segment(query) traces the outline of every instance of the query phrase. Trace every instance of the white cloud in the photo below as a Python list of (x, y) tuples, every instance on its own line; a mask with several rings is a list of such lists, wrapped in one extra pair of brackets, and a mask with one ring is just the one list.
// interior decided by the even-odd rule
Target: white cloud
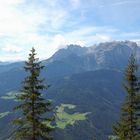
[(9, 5), (15, 5), (20, 4), (25, 1), (23, 0), (1, 0), (1, 4), (4, 4), (8, 6)]
[(3, 51), (11, 53), (19, 53), (24, 50), (21, 49), (23, 48), (17, 47), (19, 46), (9, 45), (10, 44), (6, 45), (6, 46), (2, 48), (2, 52)]
[(121, 32), (121, 36), (128, 37), (137, 37), (138, 36), (139, 38), (140, 32), (130, 32), (124, 33), (126, 32), (122, 33)]
[(25, 60), (25, 55), (20, 56), (22, 55), (20, 54), (15, 54), (17, 55), (11, 54), (6, 54), (2, 56), (0, 56), (0, 61), (11, 61), (12, 62), (17, 61), (21, 61)]
[[(8, 60), (18, 59), (19, 61), (19, 58), (23, 59), (24, 54), (29, 52), (27, 52), (30, 48), (34, 46), (39, 46), (36, 48), (40, 48), (37, 50), (41, 50), (41, 53), (47, 56), (48, 56), (52, 55), (58, 46), (56, 45), (59, 45), (64, 44), (60, 42), (63, 42), (58, 40), (63, 40), (60, 36), (56, 35), (53, 39), (54, 34), (52, 37), (47, 35), (46, 34), (45, 32), (59, 29), (63, 24), (64, 21), (65, 23), (65, 17), (67, 13), (62, 9), (58, 9), (51, 12), (49, 11), (55, 9), (55, 5), (50, 5), (50, 7), (46, 7), (47, 5), (39, 7), (38, 4), (33, 3), (29, 4), (26, 4), (24, 0), (3, 0), (1, 1), (0, 10), (0, 35), (1, 45), (0, 43), (1, 50), (0, 54), (2, 55), (6, 55), (6, 53), (19, 53), (19, 57), (9, 57), (13, 55), (12, 54), (8, 57), (2, 56), (1, 59)], [(43, 33), (44, 34), (40, 33), (41, 26), (45, 26), (43, 28)], [(45, 54), (44, 54), (45, 50), (47, 50)], [(53, 48), (48, 47), (49, 45)], [(42, 56), (41, 54), (39, 55)]]
[(51, 45), (53, 48), (58, 47), (59, 48), (67, 44), (66, 43), (65, 37), (60, 34), (56, 34), (58, 35), (55, 35), (52, 41), (52, 44)]
[[(113, 33), (117, 31), (117, 30), (114, 29), (114, 30), (108, 27), (99, 27), (94, 26), (92, 27), (80, 27), (77, 29), (73, 31), (62, 34), (62, 35), (65, 40), (65, 44), (75, 44), (83, 46), (87, 46), (92, 45), (96, 43), (103, 42), (105, 42), (113, 40), (111, 36), (112, 31)], [(110, 29), (110, 33), (108, 32)]]
[(102, 34), (97, 34), (93, 37), (95, 41), (99, 43), (100, 42), (107, 42), (112, 40), (111, 36)]
[(79, 0), (70, 0), (70, 2), (74, 9), (75, 8), (76, 9), (80, 7), (81, 1)]
[(66, 45), (66, 41), (64, 36), (60, 34), (57, 34), (52, 37), (49, 37), (48, 39), (48, 43), (46, 40), (42, 40), (42, 44), (40, 43), (42, 45), (36, 46), (35, 44), (35, 47), (39, 53), (39, 54), (43, 59), (51, 57), (54, 53), (55, 52), (59, 49), (65, 47)]
[[(77, 44), (83, 46), (87, 46), (92, 45), (96, 43), (102, 42), (111, 41), (114, 35), (117, 31), (117, 34), (121, 35), (120, 32), (116, 28), (112, 28), (107, 26), (95, 26), (89, 23), (91, 22), (85, 19), (87, 19), (86, 15), (88, 2), (83, 3), (83, 0), (69, 0), (65, 1), (61, 0), (42, 0), (38, 1), (16, 0), (1, 0), (0, 9), (0, 59), (5, 60), (12, 60), (16, 59), (21, 60), (25, 59), (28, 54), (30, 49), (34, 46), (36, 48), (40, 58), (47, 58), (51, 56), (54, 52), (68, 44)], [(135, 37), (136, 33), (128, 33), (121, 36), (130, 37)], [(81, 13), (85, 11), (83, 15), (84, 18), (81, 18)], [(85, 20), (86, 21), (85, 25), (81, 22)], [(95, 4), (99, 3), (95, 0)], [(77, 15), (75, 17), (75, 11)], [(84, 9), (83, 7), (87, 7)], [(87, 15), (90, 16), (92, 15)]]
[(105, 4), (101, 4), (100, 7), (102, 8), (108, 6), (121, 6), (129, 4), (135, 4), (140, 3), (140, 2), (136, 0), (136, 1), (129, 0), (125, 0), (123, 1), (119, 1), (115, 2), (115, 0), (113, 3)]
[(78, 40), (73, 44), (80, 45), (81, 47), (85, 47), (86, 43), (84, 42), (86, 41)]

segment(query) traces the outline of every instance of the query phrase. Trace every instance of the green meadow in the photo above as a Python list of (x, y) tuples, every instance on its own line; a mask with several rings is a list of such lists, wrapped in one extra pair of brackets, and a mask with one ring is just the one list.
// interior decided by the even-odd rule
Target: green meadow
[(9, 92), (4, 96), (1, 96), (0, 98), (6, 100), (14, 100), (15, 98), (18, 93), (13, 91)]
[[(76, 108), (76, 106), (71, 104), (61, 104), (61, 105), (56, 107), (56, 121), (55, 119), (56, 123), (56, 127), (55, 125), (56, 128), (64, 129), (67, 127), (65, 126), (72, 125), (72, 126), (78, 121), (83, 121), (87, 119), (87, 115), (91, 113), (87, 112), (89, 113), (81, 113), (77, 112), (72, 114), (66, 112), (66, 108), (67, 109), (71, 110)], [(48, 124), (48, 122), (44, 122), (47, 124)]]
[(6, 112), (0, 113), (0, 119), (4, 118), (5, 117), (11, 113), (8, 111)]

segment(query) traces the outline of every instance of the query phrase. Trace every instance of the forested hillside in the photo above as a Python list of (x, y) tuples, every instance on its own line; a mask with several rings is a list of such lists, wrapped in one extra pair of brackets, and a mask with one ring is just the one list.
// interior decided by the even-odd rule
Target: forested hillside
[[(112, 125), (118, 120), (120, 112), (120, 107), (124, 99), (125, 95), (124, 90), (122, 86), (124, 70), (128, 62), (128, 58), (132, 52), (136, 52), (137, 58), (139, 61), (139, 55), (140, 49), (135, 42), (126, 41), (124, 42), (113, 42), (103, 43), (90, 47), (82, 47), (75, 45), (70, 45), (65, 48), (58, 51), (50, 58), (41, 62), (46, 66), (41, 74), (42, 77), (46, 78), (47, 83), (45, 83), (50, 85), (50, 87), (46, 92), (47, 98), (52, 100), (54, 109), (57, 111), (56, 129), (53, 133), (56, 140), (91, 140), (95, 135), (97, 138), (97, 140), (107, 140), (108, 136), (112, 134)], [(3, 140), (10, 136), (10, 133), (12, 128), (10, 122), (16, 116), (12, 111), (13, 107), (18, 103), (15, 99), (15, 94), (19, 93), (19, 90), (21, 86), (21, 82), (26, 75), (23, 68), (24, 62), (15, 63), (0, 65), (0, 96), (1, 94), (0, 103), (3, 106), (0, 109), (1, 114), (0, 117), (0, 138)], [(64, 115), (60, 117), (60, 113)], [(8, 136), (6, 132), (10, 132)]]

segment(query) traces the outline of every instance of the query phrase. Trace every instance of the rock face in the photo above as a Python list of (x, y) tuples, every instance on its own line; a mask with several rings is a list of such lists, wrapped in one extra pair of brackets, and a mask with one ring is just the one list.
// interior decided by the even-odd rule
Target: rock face
[(128, 62), (128, 58), (132, 53), (136, 53), (140, 52), (140, 48), (136, 45), (138, 44), (131, 42), (127, 41), (125, 42), (117, 42), (103, 43), (99, 44), (95, 49), (95, 56), (97, 64), (97, 67), (102, 68), (109, 68), (120, 69), (124, 68), (124, 67), (127, 63)]
[(54, 62), (57, 66), (58, 62), (60, 66), (64, 67), (65, 63), (71, 70), (71, 67), (74, 73), (75, 73), (92, 70), (103, 69), (115, 69), (120, 70), (124, 69), (124, 66), (126, 66), (129, 58), (130, 54), (135, 53), (137, 57), (138, 61), (140, 58), (140, 48), (137, 44), (133, 42), (127, 41), (121, 42), (115, 41), (113, 42), (101, 43), (98, 45), (91, 47), (82, 47), (75, 45), (70, 45), (66, 47), (68, 48), (62, 49), (61, 49), (57, 52), (49, 59), (47, 61), (48, 66), (54, 64)]

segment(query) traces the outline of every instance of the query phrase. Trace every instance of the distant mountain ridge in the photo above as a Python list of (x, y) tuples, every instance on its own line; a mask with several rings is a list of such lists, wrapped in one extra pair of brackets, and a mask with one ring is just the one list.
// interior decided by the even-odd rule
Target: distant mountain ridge
[(68, 56), (73, 54), (74, 55), (80, 56), (91, 55), (95, 55), (97, 58), (97, 56), (100, 52), (105, 53), (112, 51), (117, 51), (117, 53), (121, 55), (121, 53), (125, 53), (127, 52), (125, 51), (129, 51), (127, 53), (133, 52), (135, 52), (135, 53), (140, 51), (140, 47), (137, 44), (137, 43), (129, 41), (114, 41), (112, 42), (100, 43), (100, 44), (89, 47), (82, 47), (78, 45), (69, 45), (65, 48), (58, 50), (52, 57), (47, 60), (51, 60), (53, 61), (57, 60), (60, 60), (64, 58), (68, 57)]
[(62, 74), (67, 75), (74, 73), (77, 73), (86, 71), (90, 71), (100, 69), (111, 69), (124, 70), (124, 67), (127, 65), (130, 54), (135, 53), (138, 60), (139, 62), (140, 58), (140, 48), (135, 42), (127, 41), (115, 41), (113, 42), (101, 43), (92, 47), (83, 47), (76, 45), (70, 45), (63, 49), (58, 50), (53, 56), (45, 61), (48, 68), (48, 72), (50, 76), (52, 72), (52, 71), (58, 76)]
[[(60, 49), (52, 55), (49, 59), (44, 60), (42, 61), (48, 64), (48, 63), (52, 63), (55, 61), (64, 61), (64, 60), (69, 58), (70, 57), (74, 57), (72, 56), (88, 59), (93, 59), (97, 65), (95, 66), (99, 67), (100, 64), (105, 66), (106, 65), (102, 63), (106, 63), (106, 61), (110, 61), (111, 57), (115, 57), (119, 57), (118, 60), (119, 59), (123, 58), (124, 59), (126, 59), (126, 57), (125, 58), (121, 56), (127, 56), (129, 56), (132, 52), (135, 53), (139, 61), (140, 57), (140, 46), (138, 46), (136, 42), (128, 41), (113, 41), (111, 42), (99, 43), (98, 45), (94, 45), (90, 47), (82, 47), (79, 45), (73, 45), (75, 44), (68, 45), (64, 48)], [(0, 67), (4, 65), (11, 65), (12, 67), (12, 63), (15, 67), (17, 63), (19, 65), (20, 62), (13, 62), (15, 63), (9, 62), (4, 62), (0, 61)], [(120, 56), (122, 57), (120, 58), (120, 57), (118, 56)]]

